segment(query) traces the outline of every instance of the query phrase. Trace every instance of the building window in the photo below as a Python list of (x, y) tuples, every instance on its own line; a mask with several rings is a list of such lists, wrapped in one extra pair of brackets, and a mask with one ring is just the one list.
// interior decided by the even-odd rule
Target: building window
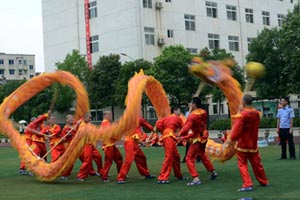
[(30, 79), (34, 77), (34, 75), (30, 75)]
[(29, 70), (33, 70), (33, 65), (29, 65)]
[(237, 7), (235, 6), (230, 5), (226, 5), (227, 15), (227, 19), (229, 20), (236, 21), (237, 19)]
[(169, 2), (170, 4), (171, 0), (165, 0), (165, 2)]
[(0, 59), (0, 64), (3, 65), (4, 64), (4, 60), (2, 59)]
[(97, 16), (97, 1), (93, 1), (88, 4), (89, 10), (89, 18), (91, 19), (92, 18), (96, 18)]
[(167, 32), (167, 37), (169, 38), (173, 38), (174, 36), (174, 30), (168, 29)]
[(191, 54), (197, 54), (198, 51), (197, 48), (187, 48), (187, 51)]
[(217, 104), (213, 104), (213, 114), (217, 114), (218, 113), (218, 109)]
[(263, 25), (265, 25), (269, 26), (270, 24), (270, 13), (266, 11), (262, 11), (262, 15)]
[(253, 9), (245, 8), (245, 12), (246, 22), (250, 23), (254, 23)]
[(208, 37), (209, 49), (218, 49), (220, 48), (219, 43), (220, 43), (219, 40), (219, 35), (217, 34), (210, 34), (209, 32)]
[(208, 17), (217, 18), (217, 3), (209, 1), (206, 1), (206, 7), (207, 15)]
[(221, 102), (220, 106), (219, 110), (220, 108), (220, 113), (224, 113), (224, 104), (222, 103)]
[(10, 75), (14, 75), (15, 74), (15, 70), (14, 69), (10, 69), (9, 72)]
[(0, 69), (0, 75), (4, 75), (5, 71), (4, 69)]
[(90, 39), (90, 45), (91, 53), (98, 52), (99, 50), (99, 39), (98, 35), (94, 35), (96, 36), (91, 36)]
[(253, 40), (254, 39), (249, 37), (247, 38), (248, 50), (250, 50), (250, 45)]
[(186, 14), (184, 15), (185, 23), (185, 28), (186, 30), (195, 31), (195, 15), (190, 15)]
[(147, 119), (156, 119), (156, 111), (155, 110), (152, 106), (148, 106), (147, 109), (148, 113), (147, 111)]
[(150, 27), (144, 27), (145, 37), (145, 43), (148, 45), (154, 45), (155, 43), (155, 41), (154, 28)]
[(14, 60), (9, 59), (11, 60), (9, 60), (9, 65), (14, 65)]
[(283, 14), (279, 14), (277, 15), (278, 19), (278, 26), (281, 27), (282, 27), (284, 16)]
[(22, 64), (22, 60), (18, 60), (18, 63), (21, 64)]
[(293, 3), (293, 0), (290, 0), (291, 3)]
[(148, 8), (152, 9), (152, 0), (143, 0), (143, 6), (144, 8)]
[(19, 75), (20, 75), (24, 74), (22, 73), (22, 69), (19, 69)]
[(237, 36), (228, 36), (229, 46), (229, 50), (232, 51), (239, 51), (239, 37)]

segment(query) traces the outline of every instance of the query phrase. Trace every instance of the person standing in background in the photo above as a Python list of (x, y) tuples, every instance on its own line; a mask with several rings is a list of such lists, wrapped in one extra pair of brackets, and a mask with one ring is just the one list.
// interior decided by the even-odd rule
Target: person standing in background
[(290, 158), (291, 160), (295, 160), (295, 150), (293, 138), (293, 125), (294, 111), (289, 105), (289, 97), (284, 97), (286, 98), (282, 98), (280, 102), (282, 106), (283, 107), (278, 110), (277, 117), (277, 134), (278, 132), (280, 138), (281, 150), (282, 150), (280, 159), (287, 159), (286, 146), (286, 141), (288, 141)]

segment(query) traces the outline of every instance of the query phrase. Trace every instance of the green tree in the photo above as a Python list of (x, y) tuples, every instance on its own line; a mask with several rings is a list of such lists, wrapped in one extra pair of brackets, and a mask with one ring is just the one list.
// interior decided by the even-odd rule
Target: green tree
[(149, 71), (152, 66), (152, 63), (148, 61), (141, 59), (139, 59), (134, 61), (124, 63), (121, 68), (119, 76), (117, 80), (116, 86), (115, 101), (116, 105), (123, 106), (124, 106), (125, 98), (127, 94), (128, 88), (128, 82), (131, 77), (133, 77), (135, 72), (139, 72), (142, 68), (145, 74), (149, 74)]
[[(49, 109), (51, 97), (53, 93), (51, 89), (47, 88), (48, 89), (44, 90), (25, 103), (21, 106), (13, 113), (11, 117), (16, 121), (23, 120), (29, 121), (32, 116), (37, 116), (45, 112)], [(1, 86), (0, 93), (0, 98), (1, 102), (21, 85), (27, 81), (24, 80), (11, 80), (13, 81), (8, 81), (6, 84)]]
[(162, 83), (163, 86), (170, 99), (170, 104), (173, 105), (179, 106), (183, 104), (187, 104), (191, 99), (196, 90), (200, 80), (192, 76), (188, 71), (188, 66), (190, 62), (192, 57), (189, 53), (183, 46), (179, 45), (169, 46), (164, 48), (161, 55), (156, 58), (153, 66), (151, 70), (151, 74)]
[[(279, 58), (285, 61), (280, 63), (285, 63), (285, 67), (282, 71), (282, 65), (273, 65), (279, 68), (280, 73), (276, 75), (282, 75), (282, 92), (287, 89), (291, 93), (300, 93), (300, 81), (299, 77), (300, 71), (300, 7), (298, 3), (294, 8), (293, 11), (288, 13), (285, 18), (283, 24), (282, 28), (280, 32), (280, 36), (279, 47), (282, 53), (282, 57)], [(274, 82), (269, 83), (274, 85)]]
[[(1, 102), (13, 92), (20, 86), (27, 81), (25, 80), (10, 80), (12, 81), (7, 81), (6, 84), (2, 85), (0, 91), (0, 98)], [(23, 119), (24, 116), (25, 118), (25, 114), (26, 108), (23, 106), (22, 106), (14, 112), (11, 117), (16, 121)]]
[[(88, 83), (88, 78), (89, 72), (88, 65), (84, 56), (79, 54), (81, 53), (77, 50), (73, 50), (71, 54), (67, 54), (64, 61), (56, 63), (57, 69), (71, 72), (74, 76), (75, 75), (86, 87)], [(76, 94), (75, 93), (72, 89), (67, 86), (63, 86), (58, 84), (54, 84), (52, 88), (54, 91), (53, 101), (55, 101), (55, 109), (59, 111), (59, 112), (63, 112), (68, 111), (70, 107), (72, 107), (73, 103), (76, 98)], [(63, 95), (58, 95), (61, 94)]]
[(117, 81), (118, 79), (121, 67), (120, 56), (117, 54), (111, 54), (107, 56), (101, 56), (91, 72), (89, 78), (88, 91), (90, 96), (91, 106), (94, 108), (102, 108), (108, 106), (112, 106), (112, 110), (113, 112), (115, 101), (114, 96), (115, 94)]
[(249, 53), (246, 58), (248, 62), (253, 61), (263, 63), (266, 69), (266, 72), (264, 76), (256, 81), (253, 89), (255, 89), (258, 97), (263, 98), (274, 98), (287, 95), (288, 91), (284, 89), (285, 85), (283, 81), (284, 75), (285, 62), (284, 62), (279, 44), (280, 36), (280, 32), (276, 27), (271, 29), (263, 29), (261, 33), (257, 37), (253, 39), (249, 47)]

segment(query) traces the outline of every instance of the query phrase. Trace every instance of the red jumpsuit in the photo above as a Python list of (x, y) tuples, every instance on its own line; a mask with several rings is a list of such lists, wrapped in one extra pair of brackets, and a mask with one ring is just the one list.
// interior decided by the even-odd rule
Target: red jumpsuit
[[(26, 129), (25, 128), (24, 135), (24, 136), (26, 140), (27, 145), (30, 147), (32, 143), (32, 137), (31, 139), (32, 135), (32, 132), (30, 130)], [(22, 161), (21, 160), (20, 166), (20, 170), (25, 170), (26, 168), (25, 163)], [(27, 127), (30, 129), (33, 129), (34, 128), (32, 123), (30, 123)]]
[(174, 173), (176, 178), (182, 179), (182, 175), (180, 167), (180, 156), (177, 149), (176, 142), (177, 140), (175, 135), (174, 134), (177, 130), (182, 128), (183, 124), (183, 123), (182, 119), (178, 116), (174, 114), (171, 115), (161, 119), (156, 122), (156, 128), (162, 133), (162, 137), (160, 138), (160, 142), (162, 142), (165, 150), (165, 158), (158, 179), (160, 181), (167, 181), (169, 178), (172, 169), (173, 167)]
[[(40, 134), (33, 133), (32, 136), (32, 147), (33, 151), (37, 156), (42, 157), (47, 153), (45, 142), (45, 137), (42, 135), (38, 135)], [(48, 118), (48, 114), (43, 114), (45, 115), (41, 115), (32, 122), (29, 124), (32, 124), (32, 129), (37, 131), (41, 131), (43, 126), (43, 122)], [(46, 158), (45, 159), (46, 161)]]
[[(190, 173), (193, 178), (198, 177), (199, 175), (196, 170), (195, 161), (198, 155), (199, 155), (204, 166), (206, 167), (207, 171), (212, 172), (214, 171), (214, 166), (205, 154), (205, 148), (208, 136), (208, 133), (206, 129), (207, 116), (207, 112), (205, 110), (201, 109), (197, 109), (193, 111), (192, 111), (190, 115), (188, 117), (181, 131), (180, 132), (181, 137), (182, 135), (182, 139), (190, 139), (190, 146), (186, 156), (186, 164)], [(189, 130), (193, 131), (189, 133)]]
[[(99, 173), (101, 176), (103, 168), (102, 165), (102, 156), (99, 152), (96, 147), (96, 144), (93, 145), (92, 156), (92, 161), (94, 161), (96, 163), (98, 175)], [(90, 172), (90, 175), (95, 175), (96, 173), (93, 167), (93, 164)]]
[(247, 161), (249, 160), (251, 164), (254, 174), (256, 178), (261, 185), (268, 185), (268, 180), (265, 173), (260, 157), (257, 144), (258, 138), (258, 132), (260, 120), (260, 116), (258, 111), (253, 108), (244, 108), (241, 112), (233, 117), (234, 121), (233, 122), (232, 134), (231, 132), (230, 140), (237, 141), (236, 146), (238, 162), (238, 165), (243, 182), (243, 188), (249, 187), (253, 186), (250, 175), (249, 176)]
[[(104, 166), (102, 170), (102, 175), (101, 177), (103, 181), (107, 180), (108, 178), (108, 174), (111, 167), (113, 160), (116, 164), (117, 168), (117, 172), (119, 173), (122, 165), (123, 160), (122, 156), (120, 152), (116, 146), (114, 141), (110, 141), (109, 143), (103, 145), (102, 149), (104, 150), (105, 155)], [(108, 120), (104, 119), (101, 124), (101, 127), (106, 127), (111, 125), (111, 122)]]
[(150, 176), (150, 173), (147, 164), (146, 158), (143, 152), (139, 146), (138, 143), (139, 143), (139, 139), (143, 133), (142, 128), (143, 127), (144, 127), (152, 131), (153, 131), (153, 126), (148, 123), (144, 118), (140, 117), (139, 122), (139, 126), (128, 136), (126, 136), (124, 144), (125, 156), (125, 161), (124, 161), (119, 174), (118, 173), (117, 181), (125, 181), (133, 160), (135, 160), (136, 165), (139, 172), (142, 176)]
[(50, 125), (46, 126), (44, 126), (41, 132), (44, 134), (47, 134), (51, 136), (50, 141), (50, 149), (52, 149), (51, 154), (52, 159), (51, 162), (55, 162), (64, 152), (65, 151), (65, 147), (62, 141), (60, 141), (61, 137), (60, 132), (61, 132), (61, 128), (59, 125), (55, 124), (51, 126)]
[[(65, 137), (64, 141), (63, 139), (65, 150), (66, 150), (71, 142), (77, 131), (77, 127), (69, 126), (71, 125), (66, 124), (62, 130), (60, 135), (62, 136), (60, 137)], [(72, 170), (74, 165), (73, 164), (67, 171), (63, 172), (62, 176), (66, 177), (71, 175)], [(68, 136), (65, 135), (69, 134), (68, 135)]]
[[(81, 179), (85, 179), (89, 174), (91, 170), (92, 166), (92, 160), (93, 144), (91, 143), (89, 143), (85, 145), (83, 151), (80, 156), (80, 160), (82, 161), (82, 164), (79, 171), (77, 175), (77, 178)], [(81, 126), (85, 126), (87, 124), (83, 122), (79, 125)]]

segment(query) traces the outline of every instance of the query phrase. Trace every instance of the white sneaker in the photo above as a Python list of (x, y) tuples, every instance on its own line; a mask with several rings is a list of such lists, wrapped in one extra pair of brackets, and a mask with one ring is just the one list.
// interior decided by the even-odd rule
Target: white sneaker
[(61, 176), (60, 179), (63, 180), (68, 180), (70, 178), (63, 176)]

